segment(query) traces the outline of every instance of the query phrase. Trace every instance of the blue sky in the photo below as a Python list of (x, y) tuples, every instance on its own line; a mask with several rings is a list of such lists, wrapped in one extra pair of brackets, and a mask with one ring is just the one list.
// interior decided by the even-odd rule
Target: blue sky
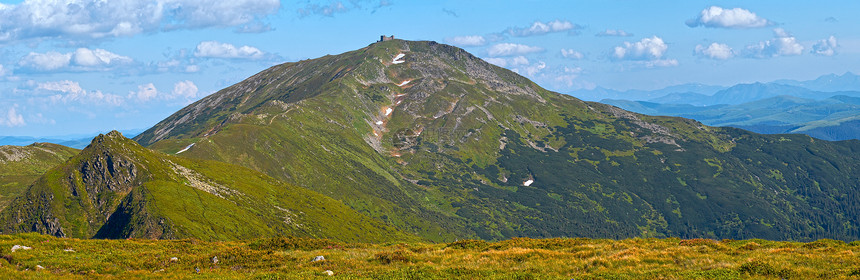
[(830, 73), (860, 72), (860, 18), (855, 16), (860, 7), (859, 1), (430, 1), (380, 0), (302, 1), (250, 0), (222, 1), (200, 0), (105, 1), (95, 0), (0, 1), (0, 111), (0, 135), (50, 136), (124, 129), (147, 128), (186, 105), (277, 63), (336, 54), (364, 47), (385, 34), (409, 40), (432, 40), (459, 46), (484, 59), (527, 76), (548, 89), (564, 93), (596, 87), (619, 89), (654, 89), (685, 83), (725, 85), (782, 79), (808, 80)]

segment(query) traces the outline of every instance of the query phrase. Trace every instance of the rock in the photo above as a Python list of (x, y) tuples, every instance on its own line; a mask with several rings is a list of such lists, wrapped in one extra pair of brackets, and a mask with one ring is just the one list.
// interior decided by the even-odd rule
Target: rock
[(330, 270), (327, 270), (322, 273), (328, 276), (333, 276), (334, 274), (334, 272)]
[(217, 264), (219, 261), (217, 257), (218, 256), (213, 256), (212, 261), (213, 264)]
[(170, 262), (175, 263), (179, 261), (180, 260), (176, 257), (173, 257), (169, 259)]
[(40, 265), (36, 265), (36, 270), (43, 270), (44, 268), (44, 267)]
[(18, 250), (29, 250), (33, 248), (21, 245), (15, 245), (11, 248), (11, 252), (14, 252)]
[(64, 248), (64, 252), (75, 252), (75, 250), (70, 248), (66, 248), (65, 250)]
[(316, 256), (313, 260), (313, 262), (322, 261), (326, 260), (325, 259), (325, 257), (320, 255), (321, 256)]

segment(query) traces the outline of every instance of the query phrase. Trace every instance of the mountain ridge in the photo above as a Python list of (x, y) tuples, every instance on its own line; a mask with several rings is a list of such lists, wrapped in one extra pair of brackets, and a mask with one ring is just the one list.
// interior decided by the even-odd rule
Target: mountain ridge
[[(645, 116), (551, 92), (510, 71), (486, 63), (463, 50), (434, 42), (392, 40), (343, 54), (276, 66), (192, 104), (134, 139), (154, 149), (172, 154), (191, 146), (179, 156), (233, 162), (336, 198), (356, 210), (433, 241), (461, 238), (501, 239), (517, 236), (545, 237), (556, 236), (608, 237), (661, 236), (724, 238), (760, 238), (804, 240), (824, 237), (843, 239), (855, 238), (856, 205), (847, 198), (855, 196), (856, 142), (829, 143), (802, 136), (766, 136), (735, 129), (709, 127), (688, 119)], [(300, 73), (324, 74), (309, 77)], [(837, 208), (843, 215), (831, 215)]]
[(327, 197), (277, 181), (265, 175), (221, 162), (194, 160), (164, 155), (147, 149), (113, 131), (94, 138), (89, 146), (63, 164), (51, 169), (30, 186), (26, 192), (0, 213), (0, 232), (9, 233), (33, 231), (63, 237), (88, 238), (139, 238), (172, 239), (192, 237), (209, 240), (225, 240), (286, 235), (329, 238), (350, 241), (408, 240), (413, 238), (356, 212)]

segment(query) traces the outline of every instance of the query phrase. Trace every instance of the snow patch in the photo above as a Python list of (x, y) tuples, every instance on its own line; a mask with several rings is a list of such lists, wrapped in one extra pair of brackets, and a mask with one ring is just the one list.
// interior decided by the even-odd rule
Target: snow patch
[(188, 150), (197, 143), (192, 143), (181, 150), (175, 153), (178, 154), (179, 154)]
[(406, 62), (402, 60), (399, 60), (405, 56), (405, 54), (401, 53), (394, 57), (394, 59), (392, 61), (393, 64), (398, 64)]
[(390, 115), (393, 111), (393, 109), (391, 108), (387, 108), (385, 113), (385, 117), (386, 116)]
[(412, 81), (410, 80), (405, 80), (403, 81), (399, 84), (397, 85), (400, 87), (402, 87), (406, 85)]
[(523, 183), (524, 186), (529, 186), (535, 181), (531, 179), (528, 180)]
[(383, 123), (383, 121), (378, 121), (374, 124), (378, 125), (382, 125)]

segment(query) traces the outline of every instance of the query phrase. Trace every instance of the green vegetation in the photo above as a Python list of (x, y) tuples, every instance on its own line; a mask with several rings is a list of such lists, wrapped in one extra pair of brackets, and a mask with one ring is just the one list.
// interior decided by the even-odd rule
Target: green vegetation
[(415, 239), (349, 208), (337, 201), (306, 189), (283, 183), (260, 173), (225, 163), (168, 156), (145, 148), (115, 132), (94, 139), (91, 145), (65, 163), (47, 172), (0, 214), (0, 231), (7, 233), (34, 231), (64, 237), (87, 238), (155, 238), (159, 239), (194, 238), (206, 240), (230, 240), (282, 235), (328, 238), (345, 241), (383, 241)]
[[(328, 277), (325, 271), (332, 271), (332, 279), (856, 279), (860, 273), (860, 246), (832, 240), (823, 240), (807, 243), (767, 241), (763, 240), (655, 239), (608, 240), (604, 239), (538, 239), (518, 238), (496, 242), (465, 240), (445, 244), (407, 243), (371, 244), (287, 237), (234, 242), (208, 242), (191, 239), (175, 240), (86, 240), (58, 238), (34, 234), (0, 236), (0, 278), (16, 279), (169, 278), (232, 279), (314, 279)], [(30, 246), (30, 250), (9, 251), (15, 245)], [(325, 260), (313, 262), (315, 256), (323, 256)]]
[[(373, 44), (353, 52), (276, 66), (188, 106), (134, 139), (155, 150), (174, 153), (194, 142), (194, 146), (178, 156), (238, 164), (338, 200), (349, 207), (403, 231), (436, 242), (468, 239), (502, 240), (514, 237), (555, 237), (568, 236), (606, 238), (652, 237), (713, 238), (758, 238), (805, 241), (827, 238), (853, 240), (860, 236), (860, 206), (856, 186), (860, 179), (860, 141), (825, 142), (802, 135), (760, 135), (736, 129), (709, 127), (689, 119), (641, 115), (547, 91), (522, 76), (487, 63), (458, 48), (436, 43), (395, 40)], [(392, 57), (403, 52), (405, 64), (390, 64)]]
[(0, 210), (4, 209), (14, 198), (22, 194), (30, 184), (49, 169), (62, 163), (79, 152), (79, 150), (59, 145), (47, 143), (35, 143), (27, 146), (0, 146)]

